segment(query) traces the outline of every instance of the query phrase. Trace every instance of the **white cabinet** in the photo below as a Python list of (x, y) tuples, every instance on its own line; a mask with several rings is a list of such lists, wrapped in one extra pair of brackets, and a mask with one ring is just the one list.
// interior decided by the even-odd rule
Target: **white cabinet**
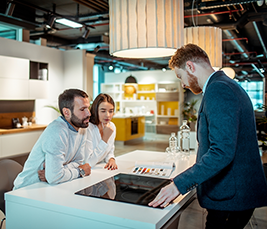
[(19, 79), (25, 79), (25, 80), (29, 78), (29, 60), (20, 58), (9, 57), (5, 56), (0, 56), (0, 78)]
[(29, 87), (29, 99), (47, 99), (48, 97), (48, 81), (40, 80), (36, 80), (32, 79), (28, 81)]
[[(48, 96), (48, 82), (46, 81), (48, 78), (47, 74), (48, 70), (48, 64), (44, 63), (31, 62), (26, 59), (4, 56), (0, 56), (0, 100), (14, 100), (37, 99), (46, 99)], [(46, 75), (42, 74), (46, 71)]]
[(17, 58), (12, 57), (0, 56), (0, 99), (28, 99), (28, 91), (29, 85), (28, 87), (29, 69), (29, 60), (25, 59)]
[[(28, 99), (28, 93), (29, 89), (28, 80), (22, 79), (16, 79), (0, 78), (0, 99), (3, 100), (14, 99), (19, 100)], [(1, 73), (1, 69), (0, 71)]]
[(24, 133), (9, 134), (1, 135), (0, 138), (0, 157), (10, 157), (22, 154), (29, 153), (32, 149), (34, 145), (43, 131), (44, 130), (39, 130), (41, 131), (22, 132)]

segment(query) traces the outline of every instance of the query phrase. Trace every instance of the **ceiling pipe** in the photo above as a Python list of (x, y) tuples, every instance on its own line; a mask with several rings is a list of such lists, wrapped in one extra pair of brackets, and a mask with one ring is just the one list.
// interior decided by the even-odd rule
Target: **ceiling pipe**
[(251, 52), (242, 52), (228, 53), (223, 53), (223, 55), (238, 55), (246, 53), (248, 54), (255, 53), (256, 57), (257, 56), (257, 52), (253, 51)]
[(241, 11), (239, 10), (230, 10), (226, 11), (222, 11), (218, 12), (206, 13), (200, 14), (188, 15), (184, 16), (184, 18), (188, 18), (197, 17), (206, 16), (219, 14), (223, 14), (228, 13), (230, 14), (234, 12)]
[(234, 40), (246, 40), (246, 43), (248, 43), (248, 38), (236, 38), (232, 39), (222, 39), (222, 42)]
[(223, 7), (238, 5), (250, 3), (257, 2), (257, 0), (232, 0), (228, 1), (209, 1), (201, 2), (199, 3), (197, 8), (201, 10), (213, 9)]
[(267, 58), (267, 51), (266, 47), (262, 38), (262, 36), (259, 30), (257, 23), (254, 21), (252, 23), (253, 25), (257, 35), (259, 39), (263, 49), (263, 52), (266, 58)]
[[(245, 46), (246, 45), (242, 44), (239, 40), (230, 40), (232, 41), (228, 41), (231, 42), (233, 46), (234, 45), (241, 54), (241, 55), (247, 59), (249, 59), (249, 55), (247, 54), (248, 50)], [(223, 30), (223, 32), (226, 36), (230, 38), (230, 39), (237, 38), (236, 33), (235, 35), (234, 31), (227, 30)], [(262, 77), (264, 78), (264, 74), (260, 71), (254, 63), (251, 64), (251, 65), (256, 72)]]

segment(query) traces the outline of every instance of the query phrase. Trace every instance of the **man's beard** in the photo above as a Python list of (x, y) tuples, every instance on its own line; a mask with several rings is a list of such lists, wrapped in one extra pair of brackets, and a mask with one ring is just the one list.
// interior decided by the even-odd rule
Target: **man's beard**
[(90, 116), (88, 116), (85, 118), (81, 120), (82, 119), (80, 119), (72, 112), (71, 118), (70, 121), (72, 124), (78, 128), (87, 128), (89, 124), (90, 123), (84, 123), (85, 120), (90, 118)]
[(198, 81), (197, 77), (192, 74), (190, 74), (187, 70), (187, 73), (189, 77), (188, 76), (189, 89), (195, 94), (199, 94), (203, 91), (202, 90), (199, 85), (198, 82)]

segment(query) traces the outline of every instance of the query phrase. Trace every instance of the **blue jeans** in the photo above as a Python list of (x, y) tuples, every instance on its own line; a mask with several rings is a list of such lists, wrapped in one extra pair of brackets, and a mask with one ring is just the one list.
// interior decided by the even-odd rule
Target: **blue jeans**
[(250, 219), (255, 209), (251, 209), (243, 211), (222, 211), (207, 209), (208, 213), (206, 223), (206, 229), (243, 229), (246, 225)]

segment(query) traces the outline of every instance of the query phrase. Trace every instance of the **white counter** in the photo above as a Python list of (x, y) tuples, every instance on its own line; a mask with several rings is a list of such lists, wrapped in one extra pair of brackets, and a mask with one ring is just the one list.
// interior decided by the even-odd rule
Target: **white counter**
[[(160, 228), (196, 193), (193, 191), (184, 196), (180, 196), (170, 205), (164, 209), (157, 209), (149, 207), (102, 199), (77, 195), (73, 193), (119, 173), (128, 173), (134, 168), (134, 162), (138, 160), (147, 161), (163, 161), (167, 158), (165, 153), (137, 150), (121, 156), (117, 158), (118, 170), (110, 171), (103, 169), (104, 164), (100, 164), (93, 168), (90, 176), (53, 186), (43, 182), (37, 183), (21, 189), (9, 192), (5, 194), (6, 206), (6, 223), (7, 229), (25, 228), (29, 229), (33, 228), (43, 229), (51, 228), (61, 229), (82, 227), (91, 228), (117, 228)], [(189, 160), (179, 160), (170, 178), (181, 172), (193, 164), (195, 160), (195, 155), (191, 155)]]

